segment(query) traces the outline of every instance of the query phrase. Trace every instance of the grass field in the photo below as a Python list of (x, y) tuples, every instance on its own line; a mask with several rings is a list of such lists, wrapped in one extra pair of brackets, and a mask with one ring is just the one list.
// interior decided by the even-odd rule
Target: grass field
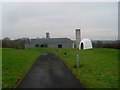
[(0, 47), (0, 90), (2, 89), (2, 49)]
[(34, 49), (22, 50), (12, 49), (4, 48), (2, 51), (2, 72), (3, 70), (2, 75), (2, 87), (5, 88), (10, 88), (14, 87), (17, 83), (18, 81), (29, 68), (35, 60), (40, 54), (40, 53), (39, 49)]
[[(118, 57), (117, 53), (119, 53), (115, 50), (111, 49), (95, 49), (93, 50), (88, 50), (80, 51), (79, 53), (80, 59), (80, 63), (81, 67), (78, 69), (76, 69), (74, 68), (76, 56), (75, 52), (78, 53), (75, 51), (73, 52), (69, 51), (67, 55), (67, 57), (62, 56), (62, 58), (66, 58), (64, 59), (69, 68), (70, 68), (77, 77), (86, 87), (93, 88), (117, 88), (118, 86)], [(73, 58), (70, 58), (71, 57)]]
[[(51, 49), (47, 48), (39, 49), (35, 49), (18, 50), (14, 49), (3, 49), (3, 62), (3, 87), (12, 87), (17, 81), (25, 72), (39, 55), (42, 53), (46, 52), (50, 52), (54, 53), (62, 59), (67, 66), (73, 73), (81, 82), (85, 87), (90, 88), (117, 88), (118, 86), (118, 50), (112, 49), (101, 48), (88, 50), (82, 50), (80, 51), (76, 49)], [(80, 66), (82, 67), (76, 68), (74, 68), (77, 54), (79, 54), (80, 58)], [(64, 55), (64, 52), (66, 52), (66, 55)]]
[[(46, 49), (46, 51), (56, 53), (59, 57), (63, 58), (62, 59), (70, 70), (72, 70), (73, 74), (82, 82), (85, 87), (92, 88), (117, 88), (118, 86), (118, 50), (113, 49), (101, 48), (95, 48), (97, 49), (86, 50), (82, 50), (80, 51), (76, 49), (56, 49), (56, 52), (54, 49), (48, 50), (50, 49)], [(78, 53), (80, 57), (80, 63), (81, 67), (77, 69), (75, 68), (74, 67), (76, 63), (76, 57)], [(64, 55), (64, 52), (66, 52), (66, 55)]]

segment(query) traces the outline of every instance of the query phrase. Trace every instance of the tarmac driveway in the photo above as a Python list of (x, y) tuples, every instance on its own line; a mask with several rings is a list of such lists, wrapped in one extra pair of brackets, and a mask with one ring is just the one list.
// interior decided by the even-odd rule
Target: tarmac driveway
[(83, 88), (79, 81), (77, 80), (64, 64), (60, 59), (53, 54), (50, 54), (46, 53), (42, 55), (35, 61), (35, 62), (31, 68), (22, 80), (17, 87), (18, 88), (81, 88), (81, 89)]

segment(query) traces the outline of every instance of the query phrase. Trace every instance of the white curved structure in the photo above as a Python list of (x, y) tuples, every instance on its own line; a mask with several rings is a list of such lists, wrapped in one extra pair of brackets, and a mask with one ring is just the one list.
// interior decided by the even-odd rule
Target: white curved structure
[(86, 38), (87, 39), (84, 39), (80, 42), (79, 47), (79, 49), (83, 50), (84, 49), (89, 49), (93, 48), (92, 45), (92, 44), (91, 40)]

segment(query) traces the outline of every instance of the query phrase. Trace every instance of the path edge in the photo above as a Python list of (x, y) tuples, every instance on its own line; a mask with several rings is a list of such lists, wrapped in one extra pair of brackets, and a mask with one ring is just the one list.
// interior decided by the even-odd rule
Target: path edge
[(62, 61), (63, 63), (68, 70), (77, 80), (82, 86), (82, 88), (85, 88), (85, 85), (84, 84), (80, 82), (80, 78), (79, 80), (76, 75), (72, 72), (73, 71), (69, 69), (69, 68), (65, 63), (63, 59), (56, 54), (52, 53), (53, 54), (60, 59), (61, 63)]
[(41, 55), (40, 55), (36, 58), (37, 59), (33, 61), (33, 62), (23, 75), (22, 75), (20, 79), (17, 83), (13, 88), (16, 89), (19, 84), (23, 79), (30, 70), (35, 63), (39, 58)]

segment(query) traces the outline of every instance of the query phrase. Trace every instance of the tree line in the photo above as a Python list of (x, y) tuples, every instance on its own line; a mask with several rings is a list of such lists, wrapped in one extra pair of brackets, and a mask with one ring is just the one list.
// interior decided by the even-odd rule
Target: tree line
[(26, 39), (29, 39), (27, 38), (21, 38), (13, 40), (12, 41), (9, 37), (5, 37), (7, 38), (2, 39), (2, 48), (12, 48), (21, 49), (25, 49), (25, 43)]
[(120, 49), (120, 41), (118, 40), (113, 41), (109, 42), (107, 41), (103, 43), (103, 41), (100, 41), (92, 42), (94, 48), (109, 48)]
[[(28, 39), (29, 41), (29, 38), (21, 38), (13, 40), (12, 40), (8, 37), (5, 38), (1, 40), (0, 41), (0, 47), (5, 48), (12, 48), (21, 49), (25, 49), (25, 43)], [(104, 42), (103, 44), (103, 41), (95, 41), (97, 42), (92, 41), (93, 48), (109, 48), (120, 49), (120, 41), (118, 40), (114, 40), (116, 41), (108, 42)]]

